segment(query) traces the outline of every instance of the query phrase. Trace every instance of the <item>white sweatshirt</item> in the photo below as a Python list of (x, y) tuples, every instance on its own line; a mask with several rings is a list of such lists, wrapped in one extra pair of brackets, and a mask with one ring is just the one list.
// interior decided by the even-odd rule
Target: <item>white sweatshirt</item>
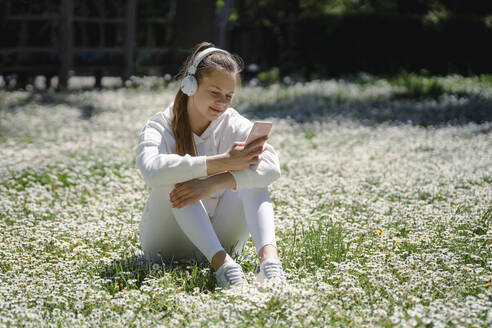
[[(152, 203), (166, 201), (170, 204), (169, 195), (176, 183), (190, 180), (196, 178), (202, 178), (207, 177), (206, 157), (226, 152), (235, 141), (245, 141), (253, 125), (254, 124), (231, 107), (209, 124), (206, 130), (199, 136), (193, 133), (195, 143), (197, 151), (197, 156), (186, 155), (182, 156), (176, 154), (175, 138), (171, 126), (173, 115), (171, 103), (165, 110), (154, 115), (147, 121), (140, 134), (137, 147), (136, 164), (148, 186), (152, 188), (151, 194), (147, 203), (145, 212), (156, 212), (151, 209), (162, 208), (162, 204), (158, 205)], [(280, 176), (279, 159), (273, 147), (265, 142), (266, 150), (261, 154), (262, 158), (258, 163), (245, 170), (230, 172), (236, 181), (236, 189), (255, 188), (266, 187)], [(202, 201), (209, 215), (213, 216), (218, 201), (225, 190), (218, 190)]]

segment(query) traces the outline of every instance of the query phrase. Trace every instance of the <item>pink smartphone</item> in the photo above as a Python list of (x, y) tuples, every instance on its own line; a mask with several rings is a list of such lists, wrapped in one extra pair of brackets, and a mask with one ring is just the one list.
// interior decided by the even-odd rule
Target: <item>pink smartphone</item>
[(269, 135), (270, 132), (273, 124), (269, 121), (255, 121), (253, 126), (245, 142), (245, 145), (247, 145), (251, 142), (263, 136)]

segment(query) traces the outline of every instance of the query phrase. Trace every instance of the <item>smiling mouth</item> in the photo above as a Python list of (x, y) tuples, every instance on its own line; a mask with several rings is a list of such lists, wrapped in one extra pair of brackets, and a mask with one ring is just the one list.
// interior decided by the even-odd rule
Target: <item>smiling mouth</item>
[(222, 113), (223, 111), (215, 109), (211, 107), (209, 107), (211, 110), (217, 113)]

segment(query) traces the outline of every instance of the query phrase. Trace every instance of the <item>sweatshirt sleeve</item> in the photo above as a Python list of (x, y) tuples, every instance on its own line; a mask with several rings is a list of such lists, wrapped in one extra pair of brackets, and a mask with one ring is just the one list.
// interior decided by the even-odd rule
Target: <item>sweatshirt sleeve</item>
[(139, 169), (146, 183), (150, 187), (159, 187), (167, 185), (171, 185), (193, 179), (207, 176), (206, 156), (192, 156), (188, 155), (182, 156), (172, 153), (164, 153), (163, 150), (169, 149), (165, 144), (167, 134), (162, 121), (153, 117), (146, 123), (139, 136), (137, 148), (136, 161), (137, 168)]
[[(240, 171), (230, 171), (234, 178), (236, 183), (236, 188), (234, 191), (241, 189), (256, 188), (262, 188), (267, 186), (280, 177), (281, 173), (278, 155), (277, 154), (273, 146), (265, 142), (266, 149), (261, 155), (261, 159), (258, 164), (251, 166), (247, 169)], [(230, 131), (231, 135), (227, 136), (231, 141), (245, 141), (253, 125), (253, 123), (238, 113), (231, 118), (232, 129)]]

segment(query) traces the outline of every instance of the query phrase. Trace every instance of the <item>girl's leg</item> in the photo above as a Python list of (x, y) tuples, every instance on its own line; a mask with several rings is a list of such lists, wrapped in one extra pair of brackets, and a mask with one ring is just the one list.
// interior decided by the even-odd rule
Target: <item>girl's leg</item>
[(213, 226), (222, 245), (227, 249), (232, 249), (232, 253), (237, 255), (242, 251), (243, 247), (251, 233), (257, 254), (261, 255), (263, 248), (268, 245), (276, 247), (273, 206), (270, 200), (267, 188), (254, 188), (252, 189), (245, 189), (235, 192), (231, 190), (226, 190), (220, 200), (215, 211), (212, 221)]
[(172, 208), (167, 204), (162, 203), (161, 207), (154, 208), (152, 213), (145, 213), (146, 219), (141, 221), (141, 243), (148, 260), (159, 262), (163, 260), (180, 259), (196, 259), (202, 261), (204, 255), (210, 263), (215, 255), (219, 255), (221, 263), (216, 262), (216, 266), (220, 266), (227, 258), (223, 246), (235, 254), (240, 253), (251, 232), (256, 250), (260, 257), (265, 249), (272, 246), (276, 248), (273, 215), (273, 208), (266, 188), (240, 190), (236, 192), (226, 190), (218, 204), (211, 222), (201, 201), (180, 209)]
[(265, 250), (265, 246), (270, 245), (277, 249), (275, 234), (274, 214), (273, 207), (267, 188), (255, 188), (251, 189), (245, 189), (237, 191), (243, 204), (245, 218), (255, 246), (257, 254), (261, 257), (261, 252)]
[(181, 208), (171, 208), (177, 223), (183, 232), (203, 254), (207, 258), (209, 262), (212, 262), (212, 258), (216, 253), (224, 250), (215, 232), (209, 217), (202, 202), (200, 201)]
[(201, 262), (208, 261), (202, 253), (190, 240), (184, 233), (178, 224), (176, 219), (169, 205), (157, 203), (153, 208), (145, 209), (144, 214), (140, 223), (140, 242), (147, 261), (157, 263), (169, 263), (173, 260), (195, 260)]
[(244, 216), (244, 212), (242, 202), (236, 193), (231, 190), (226, 190), (223, 194), (219, 201), (211, 219), (213, 227), (221, 244), (230, 255), (233, 256), (240, 254), (244, 246), (250, 235), (246, 221)]
[[(179, 209), (172, 208), (169, 200), (161, 198), (160, 194), (151, 193), (140, 223), (140, 242), (145, 255), (148, 261), (160, 263), (161, 262), (168, 262), (174, 259), (179, 260), (184, 260), (188, 259), (202, 262), (207, 260), (211, 261), (213, 255), (223, 249), (214, 231), (209, 218), (201, 201)], [(154, 198), (159, 196), (159, 200)]]

